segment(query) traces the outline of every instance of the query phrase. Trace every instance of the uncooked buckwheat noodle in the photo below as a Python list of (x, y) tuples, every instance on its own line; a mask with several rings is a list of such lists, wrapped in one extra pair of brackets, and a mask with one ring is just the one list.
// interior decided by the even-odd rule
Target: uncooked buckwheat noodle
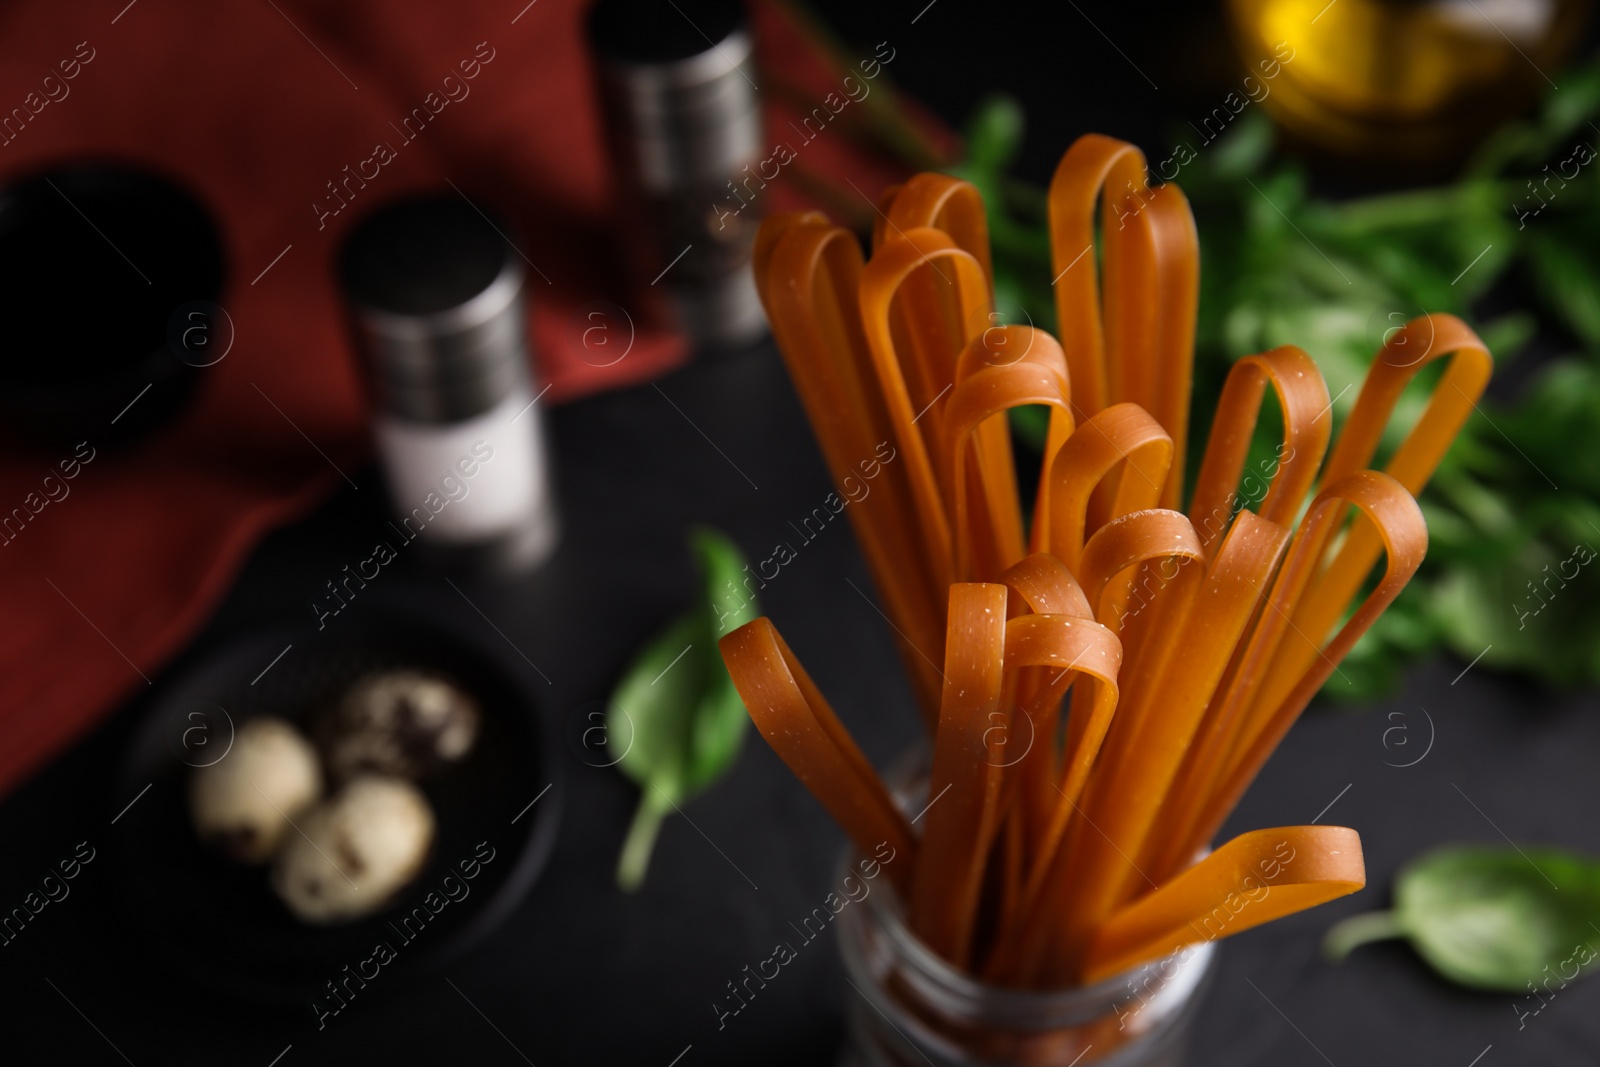
[[(1207, 850), (1228, 815), (1305, 706), (1420, 565), (1428, 537), (1416, 499), (1486, 386), (1492, 359), (1472, 330), (1448, 315), (1421, 316), (1387, 338), (1330, 453), (1334, 405), (1313, 359), (1292, 345), (1238, 360), (1222, 391), (1187, 513), (1181, 513), (1199, 271), (1199, 245), (1187, 201), (1171, 182), (1151, 187), (1137, 148), (1090, 134), (1066, 152), (1049, 189), (1049, 222), (1060, 338), (995, 319), (986, 219), (977, 189), (947, 175), (921, 174), (883, 193), (867, 260), (854, 236), (812, 211), (766, 220), (755, 246), (755, 276), (779, 347), (837, 484), (894, 450), (850, 515), (932, 740), (928, 789), (913, 825), (768, 619), (757, 619), (721, 641), (727, 667), (759, 731), (866, 855), (889, 843), (897, 858), (886, 865), (913, 932), (942, 957), (993, 984), (1054, 989), (1092, 981), (1352, 892), (1365, 884), (1359, 836), (1343, 826), (1293, 826), (1253, 831)], [(1024, 404), (1048, 407), (1049, 425), (1027, 525), (1006, 416)], [(1426, 364), (1448, 359), (1420, 418), (1378, 471), (1371, 468), (1399, 397)], [(1240, 485), (1269, 386), (1283, 426), (1261, 500), (1240, 499)]]

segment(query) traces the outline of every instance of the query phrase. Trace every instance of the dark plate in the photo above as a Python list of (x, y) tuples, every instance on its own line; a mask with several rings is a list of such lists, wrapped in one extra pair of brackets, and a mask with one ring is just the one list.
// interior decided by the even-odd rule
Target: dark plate
[[(553, 747), (534, 705), (531, 681), (515, 662), (485, 649), (457, 632), (393, 609), (341, 620), (338, 628), (320, 632), (300, 625), (263, 629), (202, 656), (164, 688), (133, 735), (113, 795), (123, 799), (151, 787), (125, 814), (114, 854), (126, 916), (173, 965), (245, 999), (280, 1002), (326, 994), (325, 982), (345, 978), (345, 966), (372, 975), (375, 945), (386, 942), (395, 953), (373, 983), (392, 987), (456, 957), (503, 920), (531, 887), (554, 842), (561, 793)], [(390, 906), (372, 917), (332, 926), (310, 926), (294, 918), (272, 892), (266, 869), (235, 864), (203, 847), (194, 833), (187, 808), (187, 780), (194, 766), (224, 760), (235, 729), (254, 715), (277, 714), (308, 730), (314, 717), (350, 683), (369, 671), (398, 667), (437, 670), (477, 697), (484, 717), (477, 743), (465, 763), (421, 784), (437, 815), (436, 839), (427, 866)], [(422, 904), (431, 891), (447, 901), (435, 914)], [(466, 880), (460, 864), (479, 860), (474, 877)]]

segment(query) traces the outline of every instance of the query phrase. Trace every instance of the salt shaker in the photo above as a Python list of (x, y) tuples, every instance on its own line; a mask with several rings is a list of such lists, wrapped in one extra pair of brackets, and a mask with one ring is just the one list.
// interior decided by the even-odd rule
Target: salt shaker
[(520, 261), (501, 228), (461, 195), (422, 196), (389, 204), (360, 222), (345, 241), (338, 266), (348, 313), (372, 403), (372, 426), (392, 500), (397, 534), (437, 561), (493, 570), (527, 570), (546, 560), (557, 545), (558, 525), (540, 409), (532, 388)]

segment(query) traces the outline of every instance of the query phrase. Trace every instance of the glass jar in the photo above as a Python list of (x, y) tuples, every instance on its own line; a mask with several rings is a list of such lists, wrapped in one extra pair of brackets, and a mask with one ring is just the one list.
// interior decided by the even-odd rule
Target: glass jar
[[(1179, 1067), (1204, 988), (1214, 967), (1216, 944), (1202, 943), (1089, 986), (1050, 991), (1004, 988), (983, 983), (937, 956), (905, 926), (903, 905), (889, 884), (881, 884), (857, 906), (843, 909), (836, 923), (851, 993), (848, 1011), (850, 1046), (840, 1067), (1010, 1067)], [(855, 871), (856, 855), (847, 848), (836, 883)]]
[[(1204, 988), (1214, 968), (1216, 943), (1204, 942), (1091, 985), (1051, 991), (1008, 988), (984, 983), (940, 958), (907, 928), (903, 903), (886, 879), (855, 906), (844, 908), (836, 920), (847, 979), (853, 988), (848, 1007), (849, 1044), (839, 1067), (1180, 1067)], [(925, 810), (932, 754), (918, 745), (893, 763), (884, 778), (897, 805), (908, 814)], [(850, 846), (843, 851), (835, 884), (856, 873), (860, 861)]]

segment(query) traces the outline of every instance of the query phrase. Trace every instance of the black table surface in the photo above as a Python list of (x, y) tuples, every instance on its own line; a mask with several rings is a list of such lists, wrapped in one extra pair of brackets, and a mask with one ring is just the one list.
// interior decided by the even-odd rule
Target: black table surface
[[(158, 964), (112, 908), (110, 876), (92, 864), (0, 954), (0, 1003), (10, 1024), (2, 1041), (29, 1062), (270, 1064), (342, 1062), (600, 1064), (830, 1064), (840, 1042), (847, 986), (833, 940), (818, 939), (742, 1012), (720, 1024), (713, 1005), (745, 965), (757, 961), (827, 894), (842, 836), (754, 732), (732, 774), (666, 824), (643, 891), (627, 896), (613, 886), (614, 861), (638, 792), (578, 745), (564, 746), (565, 813), (546, 873), (504, 927), (445, 971), (388, 989), (376, 982), (322, 1029), (306, 1006), (272, 1009), (233, 1003)], [(1390, 876), (1411, 855), (1442, 840), (1548, 842), (1600, 852), (1593, 754), (1600, 746), (1600, 702), (1591, 695), (1550, 699), (1480, 669), (1444, 661), (1415, 670), (1402, 693), (1359, 711), (1313, 709), (1275, 756), (1233, 820), (1232, 831), (1319, 819), (1359, 828), (1372, 885), (1361, 894), (1228, 940), (1195, 1039), (1192, 1064), (1467, 1064), (1492, 1045), (1482, 1063), (1590, 1063), (1600, 1042), (1600, 983), (1577, 983), (1519, 1025), (1518, 998), (1467, 993), (1443, 985), (1401, 945), (1371, 946), (1337, 967), (1318, 956), (1319, 935), (1337, 916), (1384, 905)], [(456, 583), (422, 569), (383, 572), (384, 593), (471, 629), (488, 643), (510, 642), (550, 678), (538, 709), (564, 727), (600, 705), (631, 650), (688, 600), (694, 581), (683, 534), (691, 522), (712, 522), (761, 559), (830, 491), (829, 482), (774, 349), (699, 362), (656, 383), (552, 411), (566, 528), (559, 556), (524, 582)], [(917, 739), (915, 712), (850, 531), (839, 523), (804, 545), (763, 592), (764, 605), (871, 757), (881, 767)], [(108, 795), (125, 737), (151, 698), (138, 699), (0, 805), (0, 901), (17, 901), (80, 840), (102, 849), (117, 834), (140, 833), (140, 806), (109, 822), (133, 797)], [(380, 480), (371, 469), (308, 520), (273, 535), (258, 551), (191, 655), (265, 619), (311, 610), (324, 578), (361, 553), (387, 520)], [(169, 906), (180, 910), (191, 887), (172, 885)]]
[[(613, 885), (614, 864), (638, 791), (571, 744), (563, 748), (565, 813), (545, 874), (502, 928), (439, 974), (366, 990), (322, 1030), (307, 1007), (266, 1008), (233, 1002), (158, 963), (114, 907), (110, 872), (92, 864), (0, 954), (0, 1061), (30, 1063), (426, 1063), (655, 1065), (831, 1064), (839, 1050), (849, 989), (831, 937), (809, 944), (745, 1010), (720, 1024), (714, 1004), (745, 965), (755, 963), (827, 894), (842, 835), (754, 732), (732, 773), (666, 823), (643, 891), (626, 896)], [(1361, 831), (1371, 886), (1360, 894), (1226, 941), (1193, 1042), (1190, 1064), (1589, 1064), (1600, 1054), (1600, 981), (1564, 988), (1535, 1016), (1518, 997), (1469, 993), (1445, 985), (1396, 942), (1362, 949), (1341, 966), (1321, 960), (1320, 935), (1339, 916), (1384, 906), (1393, 872), (1415, 853), (1444, 841), (1547, 843), (1600, 853), (1593, 752), (1600, 751), (1600, 701), (1592, 694), (1553, 696), (1464, 663), (1439, 661), (1414, 669), (1401, 692), (1355, 711), (1314, 705), (1251, 789), (1228, 831), (1319, 820)], [(450, 583), (406, 560), (384, 570), (380, 592), (517, 650), (549, 677), (538, 706), (561, 734), (600, 705), (633, 649), (689, 600), (694, 583), (684, 532), (695, 521), (722, 527), (756, 560), (788, 541), (798, 552), (762, 593), (763, 603), (872, 760), (883, 766), (917, 739), (916, 715), (861, 558), (845, 523), (801, 545), (793, 528), (832, 488), (775, 350), (766, 344), (744, 354), (704, 359), (653, 384), (571, 404), (549, 413), (566, 530), (558, 557), (526, 581)], [(1175, 48), (1218, 49), (1220, 32), (1169, 17), (1180, 5), (1090, 5), (1096, 25), (1063, 8), (1051, 33), (1029, 33), (1030, 10), (1002, 8), (974, 21), (969, 0), (889, 9), (823, 3), (851, 47), (896, 42), (894, 76), (953, 120), (990, 87), (1019, 92), (1037, 120), (1026, 168), (1035, 176), (1071, 137), (1090, 127), (1159, 144), (1162, 118), (1183, 114), (1183, 84), (1166, 78)], [(141, 809), (108, 787), (128, 737), (152, 698), (142, 695), (0, 803), (0, 904), (9, 908), (81, 840), (98, 847), (140, 828)], [(326, 579), (366, 553), (388, 518), (380, 479), (369, 469), (311, 517), (266, 539), (188, 655), (155, 679), (155, 689), (230, 635), (285, 616), (309, 616)], [(171, 885), (170, 907), (181, 910), (196, 886)]]

